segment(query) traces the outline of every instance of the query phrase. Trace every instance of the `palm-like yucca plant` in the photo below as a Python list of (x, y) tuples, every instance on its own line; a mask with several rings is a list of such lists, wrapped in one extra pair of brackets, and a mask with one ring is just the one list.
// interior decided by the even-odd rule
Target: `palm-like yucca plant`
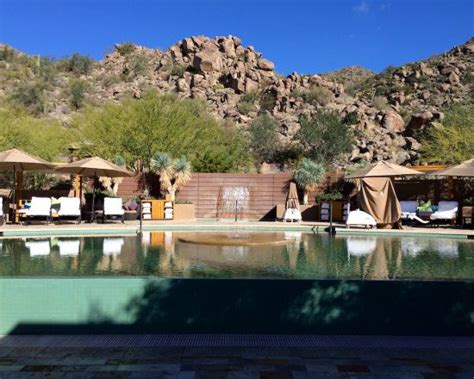
[(162, 192), (170, 194), (171, 200), (175, 200), (176, 191), (183, 187), (191, 178), (191, 165), (184, 157), (174, 160), (166, 153), (157, 152), (155, 155), (151, 163), (151, 169), (160, 176), (160, 183), (162, 188)]
[[(107, 191), (113, 194), (113, 196), (117, 196), (118, 189), (120, 184), (123, 180), (123, 178), (119, 177), (114, 178), (106, 177), (99, 177), (99, 180), (102, 185), (106, 190)], [(124, 158), (120, 155), (116, 155), (112, 160), (113, 163), (119, 166), (124, 167), (126, 163)]]
[(173, 160), (167, 153), (157, 152), (154, 156), (151, 162), (151, 170), (157, 174), (158, 174), (160, 179), (160, 183), (162, 190), (167, 190), (172, 184), (171, 182), (173, 177), (174, 169)]
[(324, 179), (325, 175), (325, 169), (323, 165), (319, 163), (313, 161), (307, 158), (303, 158), (299, 163), (294, 175), (295, 180), (300, 188), (304, 189), (304, 199), (303, 203), (306, 205), (308, 202), (308, 193), (316, 188), (317, 185)]

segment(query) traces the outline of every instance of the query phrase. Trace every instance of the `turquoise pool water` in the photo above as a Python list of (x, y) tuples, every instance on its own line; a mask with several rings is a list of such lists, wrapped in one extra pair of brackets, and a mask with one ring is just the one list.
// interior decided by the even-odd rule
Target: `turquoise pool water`
[[(132, 236), (80, 237), (49, 237), (0, 239), (0, 277), (130, 277), (248, 279), (340, 279), (373, 280), (470, 281), (474, 279), (474, 241), (459, 239), (404, 237), (384, 237), (369, 235), (347, 235), (334, 237), (300, 232), (174, 232), (145, 232), (142, 237)], [(197, 236), (217, 237), (217, 242), (227, 239), (231, 241), (230, 245), (214, 245), (184, 242)], [(259, 241), (258, 245), (252, 245), (252, 241)]]

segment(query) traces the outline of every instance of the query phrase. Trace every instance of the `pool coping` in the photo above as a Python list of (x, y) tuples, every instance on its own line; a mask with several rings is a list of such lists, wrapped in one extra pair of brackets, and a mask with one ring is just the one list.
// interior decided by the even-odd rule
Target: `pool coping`
[[(251, 223), (247, 224), (242, 223), (238, 225), (230, 224), (217, 225), (201, 224), (173, 224), (151, 225), (144, 225), (142, 231), (147, 232), (162, 231), (258, 231), (305, 232), (319, 234), (326, 234), (327, 225), (310, 224), (304, 225), (299, 224), (295, 225), (288, 224), (268, 225), (260, 225)], [(57, 227), (47, 228), (30, 228), (20, 229), (20, 228), (0, 230), (0, 238), (30, 237), (41, 236), (97, 236), (120, 235), (136, 235), (139, 231), (139, 225), (123, 226), (118, 227), (104, 228), (106, 227), (64, 228)], [(437, 232), (434, 229), (433, 232), (410, 230), (368, 229), (351, 229), (336, 226), (336, 235), (398, 236), (403, 237), (441, 238), (468, 239), (474, 238), (474, 235), (467, 231), (465, 232), (450, 233), (449, 231)]]

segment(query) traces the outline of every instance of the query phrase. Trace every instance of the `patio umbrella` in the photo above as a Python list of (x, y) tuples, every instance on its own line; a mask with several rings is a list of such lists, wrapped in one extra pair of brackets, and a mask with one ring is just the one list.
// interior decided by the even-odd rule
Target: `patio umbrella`
[(474, 159), (470, 159), (458, 165), (447, 168), (430, 174), (430, 175), (441, 176), (445, 176), (468, 177), (474, 177)]
[(297, 183), (291, 182), (289, 188), (289, 190), (286, 201), (286, 208), (292, 208), (300, 210), (299, 209), (299, 199), (296, 184)]
[(54, 169), (55, 165), (45, 160), (31, 155), (17, 149), (11, 149), (0, 153), (0, 170), (6, 171), (8, 170), (12, 170), (14, 175), (14, 196), (15, 204), (18, 204), (20, 187), (21, 183), (19, 183), (18, 191), (16, 190), (17, 182), (17, 172), (21, 173), (24, 171), (48, 171)]
[[(92, 177), (94, 178), (94, 185), (97, 177), (101, 176), (108, 177), (126, 177), (133, 176), (133, 174), (122, 167), (121, 167), (99, 157), (90, 157), (60, 166), (56, 168), (56, 171), (62, 173), (66, 173)], [(92, 216), (94, 215), (95, 207), (95, 188), (94, 186), (92, 208)]]

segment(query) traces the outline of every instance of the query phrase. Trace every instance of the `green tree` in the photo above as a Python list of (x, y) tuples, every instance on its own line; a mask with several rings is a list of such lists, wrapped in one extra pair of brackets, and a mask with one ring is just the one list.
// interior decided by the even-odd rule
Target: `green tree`
[(75, 52), (71, 57), (71, 58), (63, 62), (63, 66), (66, 70), (75, 74), (80, 75), (84, 74), (85, 75), (89, 74), (92, 70), (94, 62), (90, 57), (81, 55)]
[(267, 113), (259, 115), (256, 119), (253, 120), (249, 129), (250, 135), (250, 146), (254, 155), (256, 162), (260, 164), (264, 162), (272, 162), (275, 158), (279, 148), (278, 130), (279, 124)]
[(422, 160), (427, 163), (450, 164), (456, 164), (474, 157), (474, 104), (468, 104), (466, 105), (458, 104), (450, 107), (447, 111), (443, 123), (429, 128), (422, 134), (418, 136), (422, 146)]
[(294, 177), (296, 182), (300, 188), (304, 189), (304, 204), (308, 204), (308, 193), (316, 189), (317, 185), (324, 179), (325, 175), (325, 170), (324, 166), (320, 163), (315, 162), (307, 158), (303, 158), (299, 163), (294, 173)]
[(70, 87), (70, 93), (71, 103), (73, 107), (77, 110), (81, 108), (83, 106), (85, 99), (86, 93), (88, 88), (88, 84), (85, 80), (76, 79), (71, 82)]
[(180, 100), (172, 95), (159, 95), (151, 91), (140, 100), (126, 99), (120, 104), (107, 104), (100, 108), (89, 108), (74, 117), (72, 123), (73, 127), (80, 132), (84, 143), (82, 149), (84, 154), (95, 154), (109, 159), (118, 154), (122, 155), (129, 166), (138, 164), (139, 169), (149, 170), (152, 158), (157, 151), (187, 158), (197, 172), (224, 172), (239, 171), (249, 166), (250, 156), (245, 140), (239, 132), (221, 125), (206, 112), (204, 103), (192, 99)]
[(299, 131), (295, 134), (294, 138), (300, 146), (305, 155), (315, 161), (327, 165), (331, 163), (342, 154), (350, 152), (352, 144), (352, 132), (349, 126), (341, 120), (337, 112), (320, 110), (311, 118), (302, 117), (300, 120), (301, 127)]

